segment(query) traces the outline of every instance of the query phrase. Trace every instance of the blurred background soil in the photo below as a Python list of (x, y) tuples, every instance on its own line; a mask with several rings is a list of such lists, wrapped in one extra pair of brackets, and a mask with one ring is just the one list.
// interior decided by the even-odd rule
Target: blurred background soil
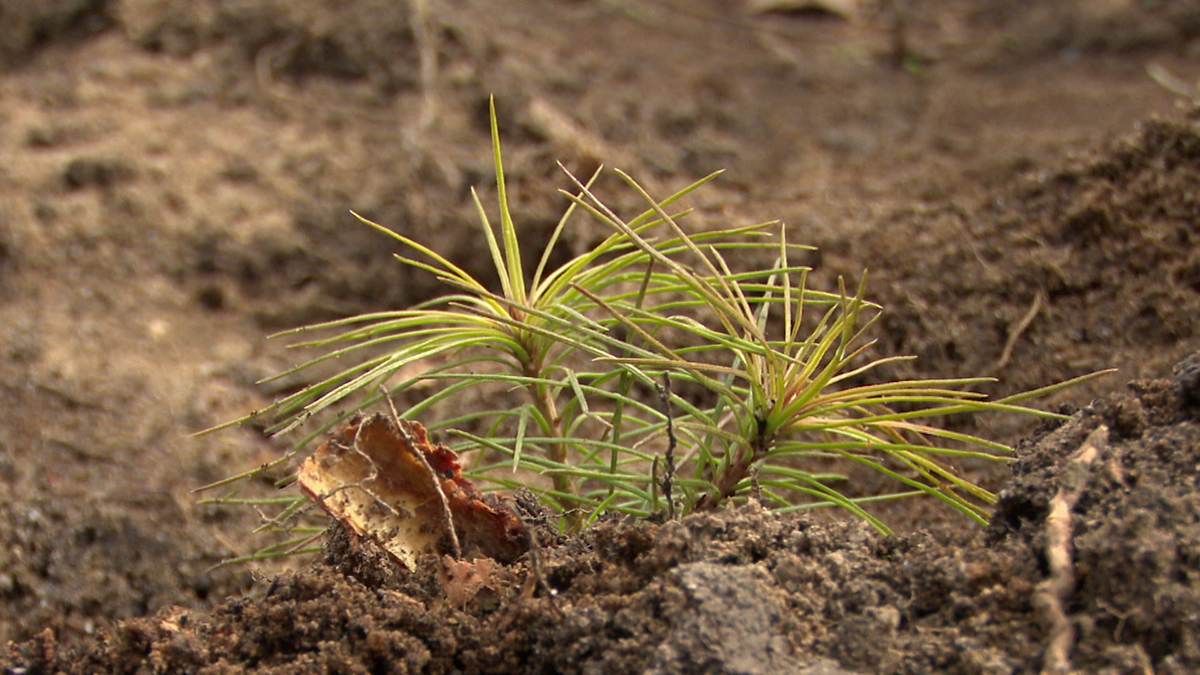
[[(980, 0), (795, 3), (806, 10), (758, 12), (734, 0), (540, 0), (350, 3), (259, 0), (13, 0), (0, 6), (0, 623), (0, 642), (28, 639), (49, 627), (68, 646), (115, 622), (173, 606), (199, 611), (248, 590), (281, 567), (207, 569), (219, 560), (253, 551), (253, 513), (196, 505), (192, 488), (273, 459), (282, 448), (250, 427), (197, 438), (192, 433), (252, 411), (304, 382), (254, 383), (303, 359), (264, 335), (308, 322), (416, 303), (440, 292), (431, 280), (401, 268), (387, 242), (351, 218), (350, 209), (425, 242), (485, 276), (470, 187), (492, 194), (486, 100), (496, 95), (517, 222), (536, 251), (566, 204), (555, 190), (570, 186), (554, 162), (586, 174), (601, 163), (624, 169), (661, 197), (719, 168), (727, 173), (692, 199), (694, 227), (782, 218), (793, 240), (816, 245), (814, 282), (827, 289), (870, 268), (869, 297), (886, 308), (876, 353), (919, 355), (892, 376), (998, 376), (991, 393), (1008, 394), (1111, 366), (1122, 372), (1049, 402), (1070, 410), (1137, 378), (1170, 376), (1172, 365), (1200, 346), (1200, 114), (1186, 105), (1200, 76), (1200, 13), (1191, 2), (984, 2)], [(953, 538), (969, 531), (969, 522), (916, 501), (882, 515), (890, 524)], [(973, 420), (974, 432), (1012, 444), (1032, 430), (1025, 422)], [(619, 211), (638, 207), (610, 173), (599, 189)], [(578, 252), (601, 233), (579, 220), (566, 245)]]

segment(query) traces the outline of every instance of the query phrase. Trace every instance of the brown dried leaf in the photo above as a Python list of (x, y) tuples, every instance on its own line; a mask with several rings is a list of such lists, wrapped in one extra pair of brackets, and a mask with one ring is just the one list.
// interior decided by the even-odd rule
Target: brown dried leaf
[[(339, 428), (301, 467), (297, 478), (303, 492), (346, 526), (355, 536), (373, 539), (398, 562), (412, 570), (421, 555), (452, 552), (446, 514), (440, 491), (444, 494), (463, 552), (511, 563), (528, 549), (528, 535), (512, 511), (494, 495), (484, 495), (462, 476), (456, 454), (444, 445), (432, 445), (422, 424), (402, 420), (400, 429), (389, 419), (379, 414), (367, 418), (357, 417)], [(436, 476), (432, 476), (416, 453), (421, 452)]]

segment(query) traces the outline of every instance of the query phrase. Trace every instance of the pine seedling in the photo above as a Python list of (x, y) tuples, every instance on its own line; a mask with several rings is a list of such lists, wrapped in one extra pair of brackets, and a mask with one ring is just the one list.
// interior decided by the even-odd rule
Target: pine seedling
[[(881, 309), (864, 298), (864, 281), (850, 294), (842, 282), (835, 293), (808, 287), (808, 268), (789, 262), (806, 247), (788, 242), (788, 228), (779, 221), (688, 233), (676, 204), (716, 176), (711, 175), (660, 201), (624, 173), (617, 173), (646, 204), (644, 212), (622, 219), (592, 192), (597, 174), (586, 181), (575, 178), (568, 207), (531, 272), (521, 258), (519, 231), (510, 209), (494, 105), (491, 122), (499, 217), (496, 225), (474, 191), (479, 222), (498, 281), (498, 291), (420, 242), (362, 218), (363, 222), (412, 252), (396, 256), (401, 263), (432, 275), (446, 285), (449, 294), (411, 308), (360, 315), (291, 331), (283, 335), (324, 335), (296, 346), (326, 350), (323, 355), (276, 377), (287, 377), (336, 359), (354, 364), (230, 425), (261, 417), (270, 420), (269, 434), (303, 432), (293, 450), (277, 461), (207, 487), (229, 486), (290, 464), (315, 439), (386, 397), (417, 400), (397, 415), (454, 438), (452, 448), (473, 461), (468, 475), (490, 489), (530, 488), (561, 515), (564, 530), (577, 530), (607, 513), (680, 515), (722, 507), (758, 491), (767, 505), (783, 511), (837, 505), (887, 533), (889, 528), (867, 508), (877, 501), (931, 495), (982, 523), (995, 496), (959, 475), (949, 462), (960, 457), (1004, 461), (1010, 448), (980, 437), (939, 428), (931, 420), (949, 415), (988, 412), (1062, 418), (1024, 404), (1099, 375), (1094, 374), (992, 402), (971, 389), (990, 378), (944, 378), (866, 383), (866, 374), (905, 357), (875, 356), (868, 334)], [(899, 485), (891, 494), (852, 498), (833, 487), (843, 476), (818, 473), (809, 468), (814, 458), (839, 458), (878, 471)], [(579, 210), (610, 229), (607, 238), (555, 269), (549, 269), (552, 251)], [(454, 416), (433, 419), (434, 412), (476, 390), (520, 393), (517, 406), (478, 406)], [(264, 517), (265, 529), (281, 529), (307, 503), (303, 497), (268, 502), (242, 499), (237, 490), (209, 502), (246, 502), (276, 514)], [(741, 259), (774, 261), (762, 268), (736, 272), (728, 261), (733, 252)], [(671, 380), (704, 394), (683, 396), (672, 390)], [(305, 547), (311, 538), (299, 537), (291, 545)], [(481, 396), (474, 403), (509, 398)]]

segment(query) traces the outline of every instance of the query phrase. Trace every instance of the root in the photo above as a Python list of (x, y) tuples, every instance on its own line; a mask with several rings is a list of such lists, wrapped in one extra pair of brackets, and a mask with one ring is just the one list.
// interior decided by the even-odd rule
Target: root
[(1067, 675), (1072, 672), (1070, 657), (1075, 637), (1074, 628), (1065, 609), (1075, 588), (1076, 581), (1073, 558), (1071, 511), (1079, 499), (1088, 479), (1087, 467), (1099, 457), (1107, 442), (1108, 427), (1102, 425), (1089, 434), (1082, 446), (1073, 454), (1064, 467), (1059, 489), (1051, 502), (1046, 529), (1047, 542), (1045, 551), (1050, 571), (1050, 576), (1036, 587), (1032, 603), (1040, 612), (1049, 634), (1043, 661), (1042, 675)]

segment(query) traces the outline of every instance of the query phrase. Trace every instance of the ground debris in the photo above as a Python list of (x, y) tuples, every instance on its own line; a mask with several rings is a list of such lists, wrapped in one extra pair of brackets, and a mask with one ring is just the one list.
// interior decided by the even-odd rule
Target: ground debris
[(432, 444), (423, 425), (376, 415), (355, 418), (338, 429), (300, 468), (298, 481), (304, 494), (324, 508), (356, 536), (370, 538), (407, 568), (414, 569), (420, 556), (448, 553), (513, 562), (528, 550), (529, 537), (519, 519), (499, 496), (483, 494), (463, 477), (456, 454), (445, 446)]

